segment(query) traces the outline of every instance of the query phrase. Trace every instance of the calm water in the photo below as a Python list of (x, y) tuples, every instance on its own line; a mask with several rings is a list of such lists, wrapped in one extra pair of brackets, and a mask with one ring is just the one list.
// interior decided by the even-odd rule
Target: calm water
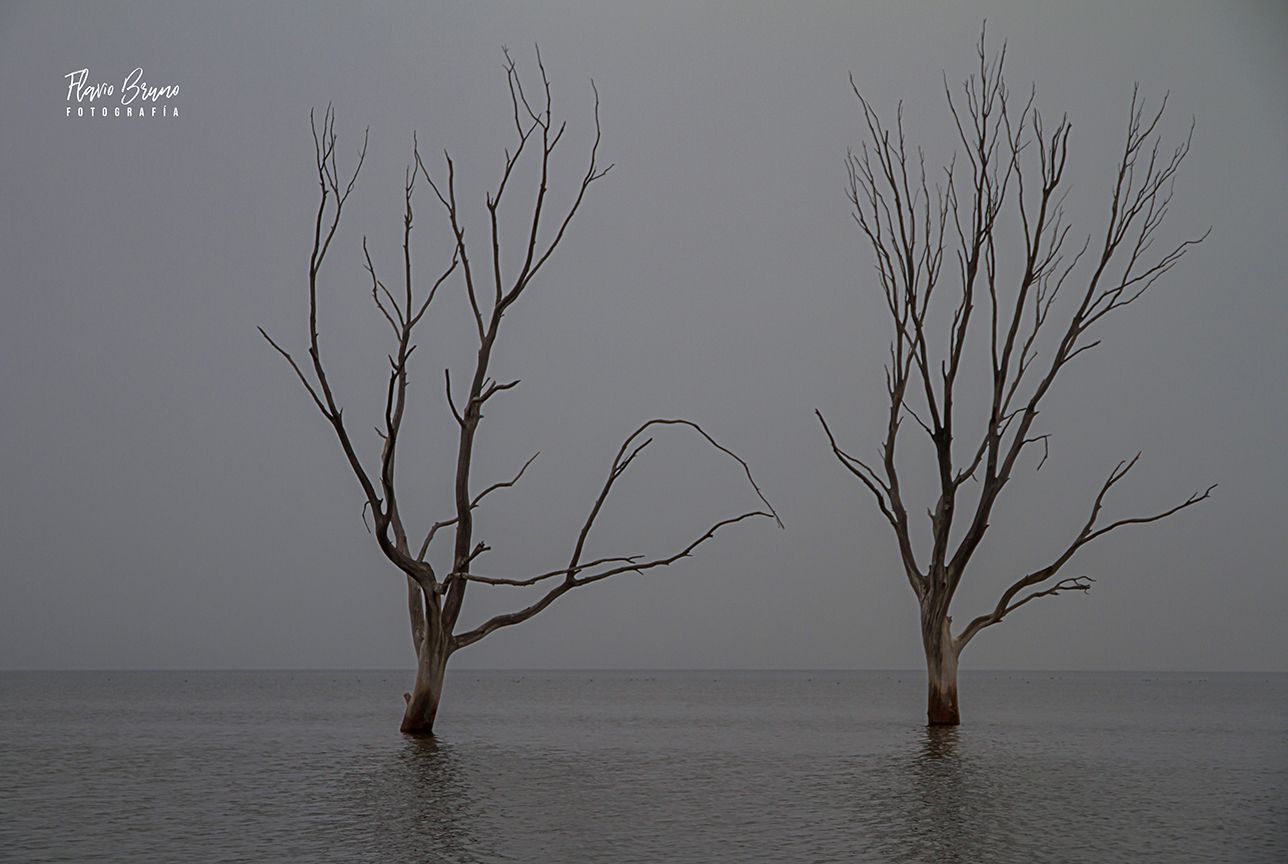
[(964, 728), (934, 735), (921, 725), (923, 683), (916, 673), (450, 672), (438, 744), (410, 742), (395, 732), (408, 672), (180, 672), (176, 673), (0, 673), (0, 859), (16, 861), (266, 861), (927, 862), (1288, 861), (1288, 675), (975, 673), (962, 675)]

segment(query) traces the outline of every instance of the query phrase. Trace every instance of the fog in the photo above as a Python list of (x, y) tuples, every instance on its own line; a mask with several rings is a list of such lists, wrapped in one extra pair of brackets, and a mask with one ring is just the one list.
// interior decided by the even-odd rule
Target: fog
[[(690, 416), (745, 458), (785, 522), (735, 525), (676, 566), (576, 589), (527, 624), (498, 632), (454, 657), (455, 667), (912, 668), (923, 662), (914, 604), (890, 532), (866, 491), (834, 461), (812, 411), (821, 407), (849, 451), (874, 457), (885, 425), (884, 375), (889, 326), (870, 257), (844, 200), (846, 149), (863, 138), (848, 75), (885, 115), (903, 99), (908, 137), (937, 165), (954, 146), (942, 85), (969, 75), (983, 19), (993, 47), (1008, 42), (1008, 80), (1018, 94), (1034, 83), (1044, 116), (1071, 116), (1069, 209), (1075, 236), (1101, 233), (1134, 81), (1151, 102), (1170, 91), (1165, 143), (1198, 126), (1161, 242), (1213, 234), (1142, 300), (1106, 323), (1102, 345), (1063, 374), (1038, 423), (1054, 437), (1042, 472), (1031, 458), (1019, 469), (954, 605), (958, 622), (991, 608), (1002, 588), (1067, 545), (1112, 466), (1142, 450), (1139, 466), (1108, 500), (1107, 516), (1154, 512), (1216, 482), (1213, 499), (1161, 523), (1118, 532), (1082, 552), (1068, 572), (1097, 578), (1093, 592), (1037, 601), (973, 641), (962, 668), (1288, 670), (1285, 506), (1288, 458), (1279, 439), (1288, 416), (1284, 211), (1288, 130), (1288, 15), (1276, 3), (630, 4), (315, 4), (7, 3), (0, 11), (0, 487), (0, 668), (404, 667), (412, 664), (403, 578), (380, 554), (361, 519), (362, 497), (328, 427), (256, 325), (302, 356), (307, 344), (307, 268), (317, 194), (308, 110), (335, 105), (342, 170), (370, 128), (369, 153), (321, 279), (320, 331), (338, 399), (370, 465), (377, 457), (389, 341), (361, 266), (364, 234), (381, 274), (398, 278), (403, 176), (415, 130), (432, 172), (450, 149), (471, 237), (483, 243), (488, 192), (514, 135), (501, 46), (533, 81), (538, 42), (567, 131), (550, 183), (553, 206), (568, 205), (593, 136), (591, 78), (601, 94), (602, 160), (616, 165), (589, 193), (561, 248), (506, 320), (493, 369), (523, 385), (497, 397), (481, 427), (476, 482), (506, 479), (540, 449), (522, 484), (488, 498), (477, 531), (493, 548), (479, 570), (515, 577), (562, 565), (621, 439), (649, 416)], [(591, 554), (665, 553), (697, 535), (707, 521), (757, 506), (735, 466), (681, 434), (665, 434), (620, 484)], [(450, 515), (456, 429), (442, 394), (442, 368), (467, 375), (475, 339), (462, 285), (454, 280), (435, 303), (413, 362), (413, 403), (400, 459), (405, 512), (424, 526)], [(151, 83), (178, 85), (179, 117), (66, 117), (68, 73), (116, 83), (140, 65)], [(428, 276), (450, 260), (452, 240), (437, 203), (422, 185), (417, 195), (416, 273)], [(464, 624), (529, 602), (521, 591), (471, 588)], [(530, 162), (507, 199), (502, 230), (517, 244), (534, 192)], [(930, 503), (922, 486), (909, 511), (920, 520)], [(908, 447), (909, 475), (930, 451)]]

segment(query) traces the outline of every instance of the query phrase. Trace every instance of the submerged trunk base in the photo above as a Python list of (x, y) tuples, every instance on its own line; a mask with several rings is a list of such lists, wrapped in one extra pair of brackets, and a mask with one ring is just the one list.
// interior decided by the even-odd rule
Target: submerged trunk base
[(958, 649), (951, 634), (951, 618), (945, 616), (939, 623), (923, 622), (923, 639), (927, 662), (928, 682), (928, 699), (927, 718), (929, 726), (960, 726), (960, 716), (957, 692), (957, 675)]
[(422, 704), (415, 704), (411, 693), (405, 693), (404, 698), (407, 704), (400, 727), (400, 732), (405, 735), (416, 736), (432, 736), (437, 706), (427, 707)]
[(929, 685), (928, 708), (927, 712), (928, 726), (960, 726), (960, 715), (957, 697), (955, 676), (950, 686), (945, 686), (942, 681), (938, 682), (932, 678)]
[(442, 692), (446, 662), (446, 652), (434, 651), (423, 645), (418, 660), (416, 676), (412, 692), (404, 694), (405, 708), (400, 730), (405, 735), (422, 737), (433, 735), (435, 720)]

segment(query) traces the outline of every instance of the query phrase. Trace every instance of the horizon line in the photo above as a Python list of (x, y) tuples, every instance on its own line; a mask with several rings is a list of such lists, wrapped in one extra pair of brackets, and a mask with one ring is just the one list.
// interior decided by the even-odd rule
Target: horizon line
[[(926, 670), (913, 667), (645, 667), (563, 667), (481, 666), (448, 668), (448, 673), (650, 673), (882, 673), (924, 675)], [(24, 667), (0, 668), (0, 674), (16, 673), (244, 673), (291, 672), (306, 673), (353, 673), (364, 672), (415, 673), (415, 667), (293, 667), (279, 666), (177, 667)], [(959, 674), (1075, 674), (1098, 673), (1127, 674), (1288, 674), (1288, 669), (1168, 669), (1146, 668), (984, 668), (959, 670)]]

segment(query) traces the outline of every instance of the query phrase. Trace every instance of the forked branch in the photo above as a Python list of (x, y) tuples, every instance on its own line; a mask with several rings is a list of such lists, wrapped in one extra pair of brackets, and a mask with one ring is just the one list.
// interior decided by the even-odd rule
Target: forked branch
[(1157, 522), (1208, 498), (1217, 484), (1212, 485), (1203, 491), (1194, 493), (1180, 503), (1168, 509), (1149, 515), (1121, 519), (1096, 527), (1107, 493), (1131, 471), (1140, 457), (1139, 453), (1130, 460), (1121, 461), (1106, 479), (1095, 498), (1088, 519), (1077, 535), (1057, 558), (1049, 564), (1024, 576), (1006, 589), (993, 610), (972, 620), (957, 638), (959, 648), (964, 647), (980, 630), (1001, 622), (1008, 614), (1033, 599), (1072, 590), (1090, 591), (1092, 579), (1083, 576), (1062, 580), (1048, 588), (1019, 596), (1026, 589), (1051, 582), (1080, 549), (1112, 531), (1125, 526)]
[[(717, 441), (695, 422), (685, 419), (655, 418), (644, 423), (624, 440), (613, 461), (606, 480), (577, 536), (569, 563), (566, 567), (522, 579), (498, 579), (462, 574), (465, 580), (497, 585), (529, 586), (548, 579), (563, 576), (562, 580), (534, 603), (520, 610), (495, 616), (474, 629), (456, 636), (453, 644), (459, 648), (473, 643), (498, 629), (525, 621), (542, 611), (569, 590), (627, 572), (642, 573), (647, 570), (667, 566), (692, 555), (697, 548), (713, 538), (720, 529), (751, 518), (771, 518), (781, 527), (782, 521), (755, 481), (745, 460)], [(749, 484), (766, 509), (750, 511), (716, 522), (701, 535), (675, 553), (642, 561), (640, 556), (620, 556), (583, 563), (582, 559), (588, 539), (616, 482), (653, 439), (648, 438), (637, 444), (649, 429), (659, 426), (679, 426), (693, 430), (709, 445), (733, 460), (742, 468)], [(587, 572), (604, 565), (610, 565), (606, 569)]]

